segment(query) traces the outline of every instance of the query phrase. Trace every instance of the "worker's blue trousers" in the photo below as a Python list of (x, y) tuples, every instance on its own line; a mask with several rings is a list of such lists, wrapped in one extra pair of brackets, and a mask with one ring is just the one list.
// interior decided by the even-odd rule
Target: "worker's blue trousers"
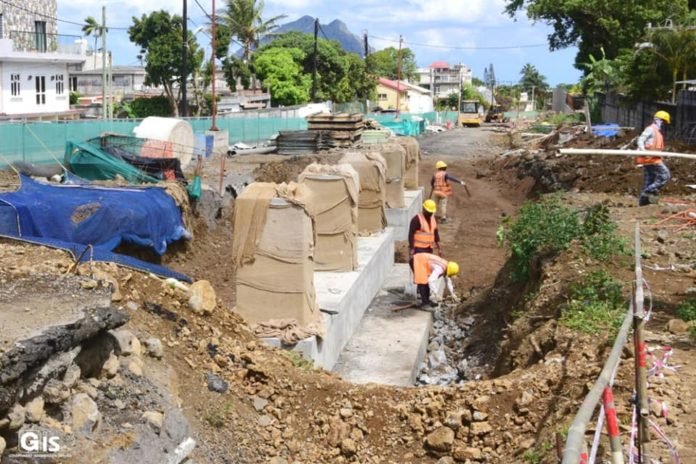
[(664, 163), (661, 162), (656, 164), (647, 164), (643, 166), (644, 174), (644, 181), (639, 200), (640, 204), (649, 204), (648, 195), (656, 195), (661, 188), (670, 180), (671, 176), (670, 171)]

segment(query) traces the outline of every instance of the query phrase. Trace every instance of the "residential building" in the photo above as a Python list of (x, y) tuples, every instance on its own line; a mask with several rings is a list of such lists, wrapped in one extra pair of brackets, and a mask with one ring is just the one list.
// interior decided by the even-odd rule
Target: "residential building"
[(399, 81), (400, 84), (406, 87), (407, 93), (407, 111), (411, 113), (426, 113), (434, 111), (434, 107), (433, 100), (430, 93), (430, 90), (404, 81)]
[(56, 119), (77, 117), (77, 112), (70, 112), (69, 99), (68, 65), (83, 62), (86, 56), (86, 42), (79, 36), (58, 35), (56, 18), (57, 0), (32, 0), (19, 7), (6, 3), (0, 3), (0, 118)]
[[(113, 66), (111, 69), (112, 94), (116, 100), (142, 92), (148, 89), (144, 84), (146, 73), (144, 67), (136, 66)], [(84, 96), (101, 96), (102, 90), (102, 68), (82, 70), (71, 70), (69, 74), (70, 86), (70, 90), (77, 92)], [(161, 89), (156, 91), (161, 94)]]
[(430, 90), (432, 98), (435, 100), (445, 98), (453, 94), (457, 94), (462, 85), (471, 84), (473, 76), (470, 68), (460, 63), (453, 66), (444, 61), (436, 61), (427, 67), (418, 69), (419, 78), (418, 83), (419, 86)]
[(383, 110), (397, 110), (397, 104), (399, 111), (408, 111), (408, 90), (406, 86), (395, 81), (386, 78), (380, 77), (376, 87), (377, 99), (376, 106)]

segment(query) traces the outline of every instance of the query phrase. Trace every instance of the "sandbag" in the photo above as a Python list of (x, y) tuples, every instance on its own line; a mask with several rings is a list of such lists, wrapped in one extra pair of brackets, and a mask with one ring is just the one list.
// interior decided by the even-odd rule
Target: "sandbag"
[(398, 137), (394, 140), (406, 149), (406, 154), (405, 179), (404, 185), (406, 189), (419, 189), (418, 176), (418, 171), (420, 155), (420, 147), (416, 138), (412, 137)]
[(334, 165), (333, 166), (316, 164), (309, 165), (300, 175), (298, 180), (312, 192), (312, 202), (307, 206), (315, 219), (316, 240), (315, 259), (315, 270), (322, 271), (352, 271), (358, 267), (357, 252), (359, 181), (357, 172), (349, 164)]
[(379, 153), (370, 151), (363, 152), (349, 151), (340, 159), (339, 164), (350, 164), (359, 175), (360, 182), (358, 220), (358, 229), (360, 233), (367, 234), (380, 232), (387, 224), (385, 211), (386, 193), (386, 163), (384, 159)]
[(315, 241), (313, 219), (306, 206), (311, 202), (311, 192), (303, 185), (294, 183), (286, 184), (253, 183), (245, 189), (235, 202), (235, 231), (233, 243), (234, 261), (237, 266), (237, 302), (236, 311), (254, 325), (275, 319), (294, 319), (300, 327), (312, 327), (312, 333), (322, 336), (321, 321), (313, 280)]
[(392, 142), (379, 145), (378, 148), (387, 165), (386, 205), (390, 208), (405, 208), (404, 190), (404, 179), (406, 159), (406, 150), (398, 143)]

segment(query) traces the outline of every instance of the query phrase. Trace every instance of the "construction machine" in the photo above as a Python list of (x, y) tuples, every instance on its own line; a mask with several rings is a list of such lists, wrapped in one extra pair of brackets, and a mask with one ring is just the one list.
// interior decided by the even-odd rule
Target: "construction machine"
[(489, 106), (489, 108), (486, 114), (485, 121), (487, 123), (492, 122), (496, 122), (500, 123), (507, 122), (501, 105), (496, 105)]
[(482, 119), (480, 111), (481, 107), (481, 103), (477, 100), (461, 100), (460, 109), (458, 117), (458, 124), (462, 126), (471, 126), (476, 127), (480, 126)]

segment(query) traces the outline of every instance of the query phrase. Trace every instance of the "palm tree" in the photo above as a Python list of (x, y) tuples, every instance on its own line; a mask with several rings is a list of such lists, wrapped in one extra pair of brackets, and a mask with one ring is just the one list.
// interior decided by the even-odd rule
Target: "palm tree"
[(261, 38), (269, 33), (278, 27), (277, 21), (286, 17), (286, 15), (279, 15), (271, 18), (264, 21), (262, 17), (264, 6), (264, 0), (226, 0), (226, 7), (224, 12), (219, 19), (222, 24), (228, 28), (232, 36), (238, 39), (242, 46), (243, 53), (242, 58), (248, 62), (251, 56), (252, 51), (259, 46)]
[(86, 37), (90, 36), (90, 35), (94, 37), (94, 46), (93, 50), (94, 62), (94, 67), (96, 70), (96, 64), (97, 56), (96, 58), (97, 42), (98, 39), (101, 35), (102, 27), (94, 17), (88, 16), (85, 20), (85, 24), (83, 25), (82, 30)]
[(645, 49), (651, 52), (668, 67), (671, 73), (672, 81), (672, 103), (676, 103), (677, 89), (677, 81), (681, 75), (682, 79), (686, 81), (688, 71), (696, 56), (696, 33), (692, 28), (676, 28), (666, 31), (662, 31), (658, 34), (652, 34), (651, 41), (643, 44), (639, 45), (639, 49)]

